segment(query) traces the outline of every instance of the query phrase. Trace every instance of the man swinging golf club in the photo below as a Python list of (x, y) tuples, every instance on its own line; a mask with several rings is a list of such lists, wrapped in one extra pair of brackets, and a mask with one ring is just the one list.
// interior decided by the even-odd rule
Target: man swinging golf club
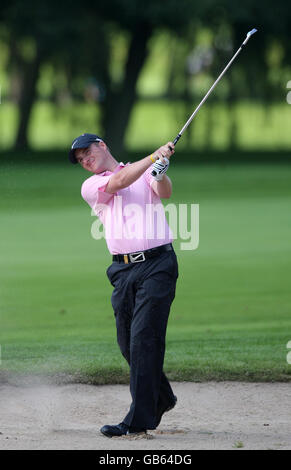
[[(120, 424), (103, 426), (100, 432), (109, 437), (141, 432), (157, 428), (164, 413), (174, 407), (177, 400), (163, 371), (166, 329), (171, 304), (175, 296), (175, 291), (178, 274), (177, 260), (172, 244), (172, 237), (167, 224), (164, 212), (160, 218), (167, 229), (162, 240), (159, 236), (147, 237), (147, 228), (152, 226), (154, 235), (158, 233), (157, 221), (153, 211), (148, 212), (145, 207), (161, 203), (159, 198), (170, 198), (172, 190), (172, 184), (166, 174), (169, 164), (169, 159), (174, 152), (174, 147), (212, 91), (249, 40), (257, 32), (255, 28), (248, 32), (244, 41), (204, 97), (173, 141), (161, 147), (154, 153), (132, 164), (125, 165), (116, 161), (106, 144), (100, 137), (90, 134), (84, 134), (73, 141), (69, 156), (71, 162), (80, 164), (94, 175), (85, 181), (82, 187), (82, 196), (95, 211), (105, 226), (106, 239), (109, 250), (113, 256), (113, 262), (106, 272), (114, 288), (111, 299), (116, 321), (118, 344), (130, 367), (130, 388), (132, 399), (130, 410)], [(126, 210), (133, 203), (141, 208), (138, 226), (142, 229), (137, 237), (128, 237), (131, 231), (128, 226), (123, 230), (130, 216)], [(119, 236), (114, 237), (114, 225), (118, 225)]]
[[(170, 142), (157, 150), (151, 155), (131, 164), (124, 165), (114, 158), (105, 142), (97, 135), (83, 134), (73, 141), (69, 155), (71, 163), (79, 163), (86, 170), (93, 173), (82, 185), (82, 197), (93, 208), (105, 227), (106, 240), (109, 251), (113, 258), (112, 263), (107, 270), (107, 275), (114, 288), (111, 299), (116, 322), (118, 344), (130, 367), (130, 389), (132, 401), (129, 411), (119, 424), (105, 425), (101, 428), (101, 432), (108, 437), (139, 433), (155, 429), (159, 424), (164, 413), (175, 406), (177, 399), (163, 371), (166, 329), (171, 305), (174, 298), (178, 271), (177, 260), (172, 244), (172, 238), (160, 198), (170, 198), (172, 190), (172, 184), (166, 173), (169, 166), (169, 159), (174, 152), (174, 145)], [(129, 211), (133, 204), (139, 208), (138, 235), (131, 223)], [(159, 217), (147, 208), (159, 206)], [(165, 231), (162, 239), (160, 227), (161, 222)], [(150, 175), (154, 169), (155, 176)]]

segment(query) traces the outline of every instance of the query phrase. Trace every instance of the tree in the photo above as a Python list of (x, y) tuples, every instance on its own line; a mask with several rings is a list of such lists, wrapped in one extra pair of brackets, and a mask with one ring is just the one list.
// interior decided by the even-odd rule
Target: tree
[(0, 20), (5, 26), (7, 33), (7, 39), (11, 45), (9, 66), (10, 72), (17, 75), (20, 86), (20, 91), (18, 99), (19, 120), (15, 143), (15, 148), (28, 148), (28, 127), (32, 108), (37, 96), (36, 87), (41, 67), (44, 63), (65, 55), (68, 48), (78, 41), (80, 27), (78, 6), (71, 5), (69, 11), (66, 5), (55, 0), (48, 2), (39, 2), (35, 0), (28, 0), (24, 3), (20, 0), (15, 0), (11, 2), (2, 2)]
[[(116, 88), (109, 73), (109, 59), (104, 63), (101, 77), (104, 81), (104, 85), (106, 92), (106, 98), (103, 103), (103, 134), (106, 141), (110, 142), (110, 146), (113, 151), (123, 152), (125, 134), (133, 107), (137, 97), (136, 90), (137, 81), (148, 56), (149, 48), (149, 41), (156, 30), (163, 28), (168, 30), (175, 34), (183, 35), (189, 25), (193, 20), (197, 7), (191, 0), (150, 0), (145, 1), (131, 0), (111, 0), (92, 7), (92, 17), (101, 15), (108, 24), (112, 23), (122, 31), (127, 33), (130, 37), (127, 58), (124, 69), (123, 78)], [(95, 63), (92, 68), (92, 72), (100, 76), (100, 67)]]
[[(19, 122), (15, 146), (23, 148), (28, 146), (27, 133), (32, 106), (37, 98), (37, 82), (44, 63), (52, 63), (56, 70), (65, 70), (72, 88), (77, 80), (92, 76), (100, 83), (105, 92), (101, 103), (102, 113), (102, 134), (109, 143), (114, 152), (123, 150), (125, 134), (137, 95), (136, 87), (141, 72), (149, 54), (149, 43), (156, 31), (165, 30), (186, 42), (190, 30), (194, 37), (195, 29), (205, 25), (216, 33), (222, 25), (226, 24), (231, 33), (233, 46), (239, 45), (249, 29), (258, 26), (259, 32), (255, 39), (255, 46), (247, 49), (247, 53), (242, 53), (236, 68), (241, 73), (235, 75), (231, 69), (226, 79), (231, 84), (230, 103), (239, 96), (252, 96), (266, 101), (271, 96), (278, 96), (277, 87), (266, 78), (270, 67), (266, 58), (271, 44), (276, 40), (285, 52), (280, 66), (288, 67), (289, 39), (289, 30), (291, 15), (288, 5), (284, 0), (277, 0), (275, 5), (268, 0), (262, 4), (251, 0), (238, 4), (230, 0), (194, 2), (194, 0), (101, 0), (97, 3), (91, 0), (83, 0), (82, 4), (65, 2), (28, 0), (1, 0), (0, 25), (4, 26), (3, 33), (10, 46), (10, 71), (16, 75), (21, 85), (18, 102), (19, 108)], [(120, 80), (117, 84), (111, 75), (112, 31), (119, 31), (128, 38), (127, 54)], [(214, 46), (214, 60), (210, 71), (214, 76), (226, 56), (223, 51)]]

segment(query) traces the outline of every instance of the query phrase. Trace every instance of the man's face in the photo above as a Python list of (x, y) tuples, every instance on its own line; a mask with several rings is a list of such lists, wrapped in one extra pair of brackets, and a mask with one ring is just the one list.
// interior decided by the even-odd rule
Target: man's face
[(107, 154), (106, 152), (107, 148), (104, 142), (99, 142), (98, 144), (92, 143), (88, 148), (84, 149), (77, 149), (75, 153), (77, 160), (85, 170), (95, 173), (100, 173), (107, 170), (106, 165)]

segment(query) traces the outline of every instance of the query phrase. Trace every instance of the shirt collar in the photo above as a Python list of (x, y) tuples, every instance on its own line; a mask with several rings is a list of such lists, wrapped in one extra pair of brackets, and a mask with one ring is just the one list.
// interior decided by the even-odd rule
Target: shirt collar
[(107, 170), (101, 173), (99, 173), (96, 175), (102, 176), (106, 176), (110, 174), (118, 172), (119, 170), (129, 164), (128, 162), (126, 165), (122, 162), (119, 162), (115, 169), (112, 171), (114, 172)]

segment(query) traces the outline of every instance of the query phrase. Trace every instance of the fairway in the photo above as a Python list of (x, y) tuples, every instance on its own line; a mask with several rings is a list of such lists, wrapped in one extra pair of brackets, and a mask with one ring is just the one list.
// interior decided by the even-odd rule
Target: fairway
[[(171, 203), (199, 204), (200, 216), (200, 236), (198, 249), (194, 251), (181, 251), (179, 238), (174, 242), (179, 264), (179, 276), (176, 296), (169, 319), (166, 348), (165, 369), (170, 380), (248, 380), (252, 381), (291, 380), (291, 368), (286, 359), (288, 351), (286, 345), (291, 339), (291, 292), (290, 288), (291, 268), (291, 167), (286, 165), (215, 165), (201, 166), (179, 165), (173, 163), (169, 171), (174, 190)], [(1, 263), (0, 278), (0, 334), (1, 356), (0, 374), (10, 371), (47, 374), (69, 374), (78, 381), (94, 383), (126, 383), (129, 378), (129, 369), (117, 346), (114, 317), (110, 301), (111, 287), (105, 273), (111, 259), (104, 240), (94, 240), (90, 234), (91, 226), (96, 218), (91, 216), (90, 209), (80, 197), (80, 184), (90, 174), (63, 162), (58, 165), (36, 164), (0, 165), (0, 178), (2, 196), (0, 202), (1, 227), (0, 254)]]

